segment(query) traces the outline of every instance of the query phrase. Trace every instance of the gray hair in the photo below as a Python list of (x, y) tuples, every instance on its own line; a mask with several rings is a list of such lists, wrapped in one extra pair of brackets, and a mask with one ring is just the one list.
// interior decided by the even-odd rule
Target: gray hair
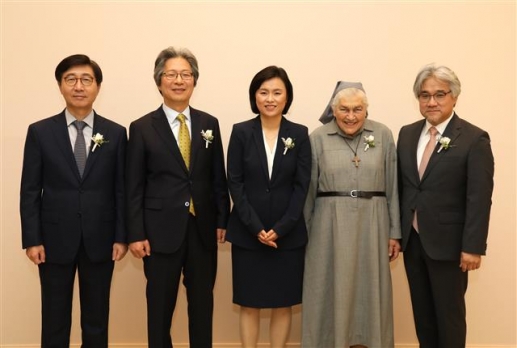
[(421, 92), (422, 86), (426, 80), (430, 78), (434, 78), (448, 84), (451, 91), (452, 96), (455, 98), (459, 96), (461, 92), (461, 84), (458, 78), (454, 72), (449, 68), (445, 66), (438, 66), (438, 67), (433, 64), (428, 64), (421, 69), (417, 75), (414, 83), (413, 90), (415, 97), (418, 98)]
[(198, 63), (196, 58), (191, 51), (185, 48), (176, 48), (171, 46), (161, 51), (155, 61), (154, 74), (154, 79), (157, 86), (160, 86), (161, 82), (161, 78), (163, 74), (166, 61), (172, 58), (177, 58), (179, 57), (185, 59), (190, 65), (192, 70), (194, 81), (194, 86), (196, 86), (199, 76), (199, 72)]
[(365, 93), (362, 89), (352, 87), (350, 88), (346, 88), (339, 91), (334, 97), (331, 103), (331, 106), (334, 111), (335, 108), (342, 98), (352, 97), (358, 95), (361, 99), (362, 103), (367, 109), (368, 105), (368, 101), (367, 97)]

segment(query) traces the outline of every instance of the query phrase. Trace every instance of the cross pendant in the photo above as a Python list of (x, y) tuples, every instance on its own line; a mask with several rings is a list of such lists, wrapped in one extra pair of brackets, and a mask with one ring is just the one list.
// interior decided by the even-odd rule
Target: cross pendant
[(361, 161), (359, 157), (356, 154), (352, 160), (352, 162), (355, 162), (355, 167), (358, 168), (359, 166), (359, 162)]

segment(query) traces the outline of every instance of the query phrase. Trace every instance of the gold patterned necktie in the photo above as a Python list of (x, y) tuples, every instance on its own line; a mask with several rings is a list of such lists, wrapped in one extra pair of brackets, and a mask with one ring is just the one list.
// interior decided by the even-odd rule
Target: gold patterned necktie
[(190, 161), (190, 137), (188, 128), (185, 121), (185, 115), (180, 114), (176, 117), (180, 123), (178, 138), (179, 148), (187, 169), (189, 169)]
[[(190, 165), (190, 157), (191, 147), (190, 136), (188, 128), (185, 121), (185, 115), (180, 114), (176, 117), (180, 123), (179, 131), (178, 136), (178, 142), (180, 151), (183, 158), (186, 166), (189, 171)], [(193, 215), (195, 215), (194, 205), (191, 197), (189, 207), (189, 212)]]

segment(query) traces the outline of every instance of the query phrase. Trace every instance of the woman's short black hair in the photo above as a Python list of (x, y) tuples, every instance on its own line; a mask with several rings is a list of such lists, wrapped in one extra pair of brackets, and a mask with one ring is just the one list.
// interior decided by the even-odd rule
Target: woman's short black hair
[(275, 66), (268, 66), (257, 73), (252, 80), (250, 85), (249, 92), (249, 98), (252, 111), (256, 114), (260, 114), (257, 106), (256, 101), (255, 95), (257, 91), (264, 82), (273, 78), (280, 78), (283, 82), (286, 88), (287, 96), (287, 101), (282, 114), (286, 114), (291, 106), (293, 99), (293, 88), (288, 76), (286, 72), (283, 68)]

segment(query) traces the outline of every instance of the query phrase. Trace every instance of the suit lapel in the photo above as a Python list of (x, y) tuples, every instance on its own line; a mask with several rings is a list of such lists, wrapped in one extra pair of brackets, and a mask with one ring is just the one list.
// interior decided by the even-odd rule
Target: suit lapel
[[(94, 145), (93, 140), (90, 140), (90, 144), (89, 151), (83, 175), (82, 180), (85, 180), (89, 173), (93, 165), (102, 152), (101, 147), (97, 146), (95, 150), (96, 151), (92, 151)], [(98, 133), (104, 136), (105, 141), (110, 141), (109, 135), (109, 131), (106, 125), (105, 119), (94, 112), (94, 127), (92, 132), (92, 136)]]
[(152, 114), (152, 123), (153, 127), (158, 134), (159, 138), (165, 143), (167, 147), (175, 158), (180, 164), (181, 168), (187, 173), (189, 172), (186, 166), (172, 131), (165, 114), (161, 106)]
[[(282, 138), (287, 139), (290, 135), (289, 130), (290, 132), (290, 128), (288, 123), (284, 117), (282, 118), (280, 126), (275, 155), (273, 163), (273, 168), (271, 178), (271, 182), (275, 182), (274, 181), (281, 171), (280, 168), (284, 155), (284, 144)], [(295, 139), (292, 140), (295, 141)]]
[(425, 119), (414, 124), (414, 129), (409, 132), (408, 136), (410, 137), (408, 140), (410, 155), (409, 153), (410, 158), (411, 172), (416, 184), (420, 183), (420, 179), (418, 169), (417, 153), (418, 145), (421, 133), (423, 128), (425, 124)]
[(207, 126), (202, 124), (202, 120), (199, 114), (196, 109), (190, 108), (191, 126), (191, 153), (190, 166), (190, 170), (193, 171), (194, 169), (195, 162), (197, 158), (198, 151), (202, 151), (207, 146), (202, 138), (201, 133), (202, 130), (206, 131), (205, 127)]
[(58, 146), (61, 151), (64, 158), (70, 167), (72, 171), (79, 181), (81, 180), (75, 159), (68, 130), (68, 128), (64, 111), (62, 113), (54, 117), (52, 126), (52, 130)]
[[(461, 133), (461, 126), (459, 117), (455, 113), (454, 115), (444, 131), (442, 137), (449, 137), (451, 140), (450, 144), (452, 145)], [(442, 149), (438, 154), (438, 151), (441, 145), (440, 146), (439, 140), (430, 158), (427, 166), (422, 178), (422, 181), (427, 177), (437, 163), (442, 159), (445, 154), (447, 150)]]
[(261, 124), (260, 120), (260, 116), (258, 116), (254, 119), (252, 129), (253, 127), (253, 137), (256, 148), (261, 166), (263, 170), (263, 173), (269, 182), (269, 174), (267, 160), (265, 147)]

